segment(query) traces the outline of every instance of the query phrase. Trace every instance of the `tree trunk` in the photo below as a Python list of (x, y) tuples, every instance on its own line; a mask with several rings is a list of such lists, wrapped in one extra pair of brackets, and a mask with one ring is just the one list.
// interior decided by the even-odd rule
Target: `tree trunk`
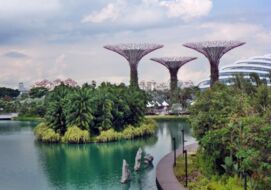
[(138, 83), (138, 76), (137, 65), (139, 64), (130, 64), (130, 86), (134, 87), (139, 88)]
[(176, 103), (177, 103), (178, 98), (177, 95), (178, 97), (177, 91), (178, 79), (177, 77), (178, 69), (171, 69), (170, 72), (170, 98), (171, 104)]
[(211, 87), (213, 87), (215, 83), (219, 81), (219, 61), (215, 62), (211, 62), (210, 66), (211, 72), (210, 88)]

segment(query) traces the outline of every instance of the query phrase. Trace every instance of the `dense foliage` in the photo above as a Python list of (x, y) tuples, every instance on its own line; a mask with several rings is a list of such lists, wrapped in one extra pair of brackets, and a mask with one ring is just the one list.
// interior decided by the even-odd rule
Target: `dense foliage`
[(47, 95), (48, 91), (48, 89), (44, 87), (36, 87), (31, 89), (30, 88), (29, 96), (32, 98), (40, 98)]
[[(212, 88), (205, 91), (200, 94), (197, 100), (191, 109), (191, 122), (194, 133), (200, 145), (201, 165), (206, 173), (206, 175), (216, 175), (241, 176), (245, 173), (250, 176), (252, 189), (271, 189), (271, 103), (271, 91), (264, 83), (256, 82), (252, 85), (244, 81), (242, 77), (238, 77), (233, 87), (228, 87), (221, 84), (217, 84)], [(254, 76), (255, 82), (258, 78)]]
[[(242, 179), (241, 179), (237, 176), (229, 176), (231, 177), (224, 175), (222, 176), (214, 175), (211, 177), (202, 174), (206, 172), (204, 172), (200, 164), (200, 155), (199, 154), (195, 155), (188, 155), (188, 189), (193, 190), (243, 190), (243, 184)], [(180, 182), (184, 184), (186, 179), (184, 162), (185, 162), (184, 158), (185, 157), (181, 156), (177, 159), (176, 167), (174, 167), (174, 172), (177, 178)], [(248, 188), (248, 190), (251, 190), (251, 188)]]
[[(57, 86), (54, 90), (49, 92), (45, 99), (47, 110), (45, 116), (47, 127), (51, 129), (62, 137), (62, 142), (75, 143), (85, 143), (90, 141), (90, 134), (97, 139), (98, 142), (105, 142), (119, 139), (132, 138), (153, 134), (155, 130), (155, 123), (149, 123), (143, 124), (147, 99), (147, 95), (142, 91), (137, 88), (127, 87), (123, 84), (119, 85), (114, 85), (107, 83), (103, 83), (97, 88), (93, 85), (85, 84), (81, 87), (72, 88), (64, 85)], [(38, 135), (38, 140), (43, 140), (39, 137)]]
[(20, 91), (16, 89), (16, 90), (9, 88), (4, 87), (0, 87), (0, 98), (7, 97), (14, 98), (18, 96), (19, 96), (20, 92)]

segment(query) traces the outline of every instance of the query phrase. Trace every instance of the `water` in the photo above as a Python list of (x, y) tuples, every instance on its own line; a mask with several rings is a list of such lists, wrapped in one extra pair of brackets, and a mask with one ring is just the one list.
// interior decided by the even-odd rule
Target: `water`
[[(33, 133), (33, 127), (36, 123), (30, 122), (0, 121), (0, 190), (48, 190), (80, 190), (91, 189), (104, 190), (108, 189), (113, 190), (133, 190), (140, 189), (149, 190), (156, 189), (155, 178), (155, 168), (159, 160), (166, 154), (172, 150), (172, 137), (176, 137), (178, 146), (179, 146), (181, 141), (180, 136), (180, 130), (184, 127), (187, 143), (192, 143), (194, 140), (191, 135), (188, 125), (184, 122), (158, 122), (159, 127), (156, 134), (156, 137), (152, 137), (138, 140), (104, 144), (72, 145), (47, 145), (36, 142)], [(120, 184), (122, 159), (126, 159), (132, 169), (134, 165), (135, 155), (140, 146), (144, 152), (152, 154), (154, 157), (153, 167), (148, 167), (138, 173), (132, 171), (132, 181), (128, 184), (124, 185)]]

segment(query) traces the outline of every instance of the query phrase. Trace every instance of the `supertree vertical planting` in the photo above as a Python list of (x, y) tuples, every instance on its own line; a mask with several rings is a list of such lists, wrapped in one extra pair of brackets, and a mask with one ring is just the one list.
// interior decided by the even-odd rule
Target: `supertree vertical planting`
[(112, 51), (117, 53), (121, 55), (129, 62), (130, 68), (130, 86), (137, 87), (138, 87), (138, 72), (137, 70), (139, 61), (146, 55), (153, 51), (163, 47), (163, 45), (155, 44), (138, 44), (130, 43), (128, 44), (108, 45), (104, 46), (104, 48)]
[(185, 43), (184, 46), (195, 50), (203, 54), (209, 60), (210, 66), (211, 78), (211, 82), (210, 86), (212, 87), (216, 81), (217, 82), (219, 79), (219, 65), (221, 57), (226, 53), (231, 50), (235, 48), (245, 44), (245, 42), (235, 41), (205, 41), (205, 42)]
[(196, 59), (196, 57), (165, 57), (161, 58), (151, 58), (151, 60), (152, 60), (159, 63), (163, 65), (169, 70), (170, 76), (170, 88), (171, 92), (170, 95), (171, 103), (176, 103), (177, 99), (177, 91), (178, 77), (177, 75), (180, 68), (185, 64), (191, 61)]

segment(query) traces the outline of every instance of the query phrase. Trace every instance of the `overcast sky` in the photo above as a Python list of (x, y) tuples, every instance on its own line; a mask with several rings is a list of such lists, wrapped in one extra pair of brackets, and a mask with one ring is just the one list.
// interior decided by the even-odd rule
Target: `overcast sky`
[(139, 80), (154, 80), (158, 82), (163, 82), (169, 79), (168, 71), (162, 66), (157, 63), (150, 61), (150, 57), (173, 56), (196, 56), (198, 59), (182, 67), (179, 73), (179, 79), (185, 81), (191, 80), (196, 84), (201, 80), (209, 77), (209, 62), (200, 54), (181, 45), (186, 42), (212, 40), (239, 40), (247, 42), (246, 45), (232, 50), (221, 59), (221, 66), (228, 65), (241, 58), (271, 53), (271, 0), (151, 0), (12, 0), (0, 0), (0, 64), (1, 68), (0, 81), (0, 86), (16, 87), (19, 82), (23, 82), (28, 86), (39, 80), (46, 79), (53, 80), (57, 78), (72, 78), (80, 83), (93, 81), (129, 82), (129, 67), (125, 59), (116, 53), (103, 49), (103, 45), (130, 42), (140, 43), (145, 42), (163, 44), (165, 47), (154, 52), (143, 58), (139, 65)]

